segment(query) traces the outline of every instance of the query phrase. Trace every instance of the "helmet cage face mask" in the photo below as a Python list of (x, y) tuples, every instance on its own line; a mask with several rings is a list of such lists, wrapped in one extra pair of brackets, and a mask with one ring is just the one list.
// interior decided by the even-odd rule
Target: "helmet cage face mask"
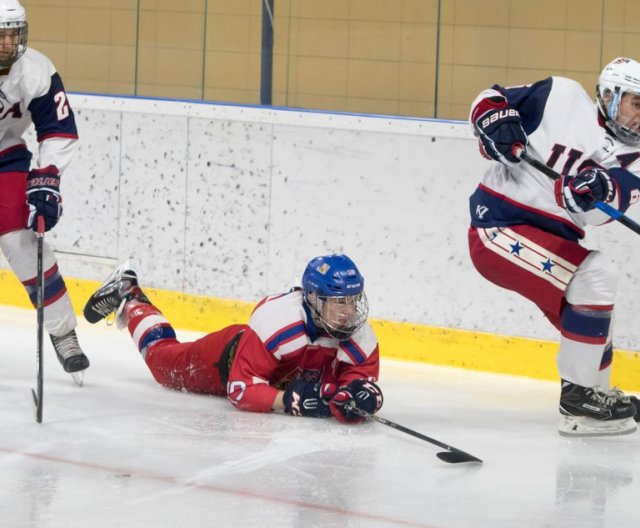
[(621, 114), (620, 107), (624, 95), (640, 97), (640, 64), (630, 59), (618, 58), (605, 67), (600, 76), (596, 91), (598, 107), (605, 121), (606, 128), (618, 139), (627, 145), (636, 146), (640, 144), (640, 122)]
[(363, 292), (353, 296), (319, 296), (305, 293), (305, 300), (312, 310), (317, 320), (328, 335), (342, 342), (348, 339), (366, 323), (369, 309), (366, 294)]
[[(27, 47), (28, 25), (25, 21), (8, 28), (6, 24), (0, 23), (0, 68), (8, 68), (18, 60), (25, 52)], [(4, 56), (5, 50), (11, 51), (9, 55)]]
[(27, 47), (28, 25), (24, 9), (17, 0), (0, 0), (0, 68), (4, 69), (9, 67), (17, 61), (25, 52)]

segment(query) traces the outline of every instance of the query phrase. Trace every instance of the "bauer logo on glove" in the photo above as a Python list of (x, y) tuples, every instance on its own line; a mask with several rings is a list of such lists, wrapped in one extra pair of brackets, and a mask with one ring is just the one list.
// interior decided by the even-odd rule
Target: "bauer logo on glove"
[(480, 127), (485, 130), (489, 125), (503, 119), (510, 117), (516, 118), (520, 121), (520, 115), (518, 111), (512, 108), (507, 108), (507, 109), (496, 111), (492, 113), (481, 122)]
[(528, 138), (523, 128), (520, 114), (516, 108), (510, 107), (507, 100), (496, 92), (494, 96), (482, 98), (472, 110), (471, 117), (475, 133), (479, 139), (481, 153), (486, 158), (502, 162), (520, 163), (520, 158), (513, 153), (514, 146), (525, 148), (528, 143)]

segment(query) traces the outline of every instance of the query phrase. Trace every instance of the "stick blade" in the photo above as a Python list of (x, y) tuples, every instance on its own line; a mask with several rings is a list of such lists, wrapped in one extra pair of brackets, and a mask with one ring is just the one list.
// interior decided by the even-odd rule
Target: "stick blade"
[(484, 462), (482, 460), (461, 450), (453, 449), (450, 451), (437, 452), (437, 457), (443, 461), (451, 464), (469, 462), (482, 464)]

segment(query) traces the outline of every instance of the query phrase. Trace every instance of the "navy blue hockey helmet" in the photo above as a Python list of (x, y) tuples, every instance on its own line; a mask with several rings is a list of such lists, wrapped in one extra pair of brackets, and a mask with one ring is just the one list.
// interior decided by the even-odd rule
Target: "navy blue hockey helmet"
[(364, 279), (353, 261), (344, 254), (333, 254), (314, 258), (308, 264), (302, 276), (302, 285), (304, 293), (304, 300), (314, 313), (315, 318), (329, 335), (339, 340), (347, 339), (365, 324), (368, 316), (368, 304), (364, 290)]

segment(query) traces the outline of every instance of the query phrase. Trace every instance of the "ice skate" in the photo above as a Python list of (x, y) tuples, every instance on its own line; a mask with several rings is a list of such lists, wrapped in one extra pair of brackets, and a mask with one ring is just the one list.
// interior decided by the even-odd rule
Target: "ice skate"
[(137, 276), (135, 272), (128, 268), (128, 263), (125, 263), (114, 271), (105, 281), (102, 285), (89, 299), (84, 308), (84, 317), (90, 323), (94, 324), (115, 312), (116, 323), (119, 329), (127, 325), (122, 316), (124, 305), (129, 301), (134, 299), (145, 303), (150, 304), (149, 300), (144, 294), (138, 285)]
[(625, 403), (630, 403), (635, 407), (636, 411), (634, 418), (636, 422), (640, 422), (640, 400), (636, 396), (632, 395), (627, 395), (621, 390), (616, 387), (608, 389), (605, 392), (615, 397), (619, 400)]
[(80, 386), (83, 384), (84, 372), (90, 365), (89, 360), (80, 347), (75, 330), (74, 330), (63, 336), (57, 336), (49, 335), (58, 359), (66, 373), (71, 373), (74, 382)]
[(560, 435), (571, 436), (597, 436), (620, 435), (634, 432), (638, 428), (635, 420), (636, 408), (633, 402), (618, 389), (603, 390), (597, 387), (592, 388), (584, 387), (563, 380), (559, 409), (562, 415), (559, 426)]

